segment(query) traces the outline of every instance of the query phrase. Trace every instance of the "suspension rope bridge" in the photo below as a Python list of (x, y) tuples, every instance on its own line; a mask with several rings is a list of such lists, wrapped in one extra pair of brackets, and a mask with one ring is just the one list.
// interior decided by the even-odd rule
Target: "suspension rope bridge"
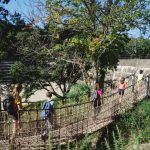
[[(99, 106), (100, 112), (98, 113), (96, 121), (93, 121), (92, 118), (94, 110), (93, 104), (88, 100), (84, 102), (62, 107), (56, 108), (56, 115), (54, 119), (55, 121), (49, 133), (49, 139), (46, 141), (42, 141), (41, 137), (45, 124), (45, 120), (42, 120), (40, 115), (42, 110), (36, 108), (31, 110), (30, 107), (26, 107), (26, 108), (19, 112), (21, 117), (20, 116), (20, 120), (22, 128), (17, 133), (15, 137), (14, 143), (10, 143), (10, 138), (12, 134), (12, 123), (9, 119), (7, 112), (1, 110), (0, 115), (0, 150), (7, 150), (11, 148), (15, 150), (44, 150), (48, 146), (54, 149), (57, 145), (66, 144), (77, 139), (84, 136), (85, 134), (92, 133), (106, 126), (114, 121), (115, 116), (123, 112), (127, 109), (129, 109), (133, 107), (135, 103), (137, 103), (150, 94), (150, 76), (145, 77), (141, 84), (140, 91), (138, 91), (138, 85), (133, 74), (126, 79), (128, 85), (125, 90), (125, 94), (122, 98), (121, 104), (119, 101), (119, 95), (117, 89), (112, 90), (108, 88), (104, 93), (101, 106)], [(26, 103), (26, 105), (30, 105), (30, 103)]]

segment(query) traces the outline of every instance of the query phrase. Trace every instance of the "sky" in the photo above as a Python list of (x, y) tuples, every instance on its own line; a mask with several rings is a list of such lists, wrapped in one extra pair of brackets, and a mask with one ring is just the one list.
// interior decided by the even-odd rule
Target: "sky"
[[(17, 12), (21, 14), (22, 18), (24, 18), (25, 21), (31, 23), (31, 19), (33, 14), (34, 14), (34, 18), (36, 23), (37, 24), (42, 27), (43, 26), (41, 22), (40, 23), (38, 17), (37, 18), (35, 17), (36, 15), (39, 16), (37, 14), (36, 8), (35, 6), (39, 5), (33, 1), (38, 1), (36, 0), (9, 0), (11, 1), (7, 4), (5, 6), (6, 9), (9, 10), (10, 13), (14, 14), (14, 12)], [(40, 0), (39, 1), (43, 2), (46, 0)], [(42, 12), (41, 15), (42, 17)]]
[[(34, 0), (10, 0), (10, 2), (6, 5), (5, 6), (6, 10), (7, 9), (12, 13), (16, 12), (15, 11), (20, 13), (21, 15), (22, 13), (22, 17), (25, 18), (26, 21), (29, 21), (29, 17), (28, 19), (29, 14), (33, 11), (33, 4)], [(134, 30), (129, 31), (129, 36), (132, 37), (137, 37), (141, 36), (141, 34), (139, 30), (138, 29), (134, 29)], [(45, 0), (40, 0), (43, 1)]]
[(30, 9), (29, 5), (32, 0), (10, 0), (10, 1), (6, 6), (5, 4), (5, 8), (9, 8), (8, 9), (11, 13), (15, 12), (15, 11), (20, 13), (23, 14), (27, 14)]

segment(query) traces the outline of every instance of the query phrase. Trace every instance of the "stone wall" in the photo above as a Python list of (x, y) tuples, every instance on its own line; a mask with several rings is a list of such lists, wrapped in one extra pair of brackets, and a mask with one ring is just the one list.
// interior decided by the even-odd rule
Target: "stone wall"
[(150, 59), (121, 59), (118, 64), (119, 64), (116, 71), (113, 72), (111, 71), (110, 70), (107, 76), (107, 79), (113, 79), (111, 80), (118, 79), (122, 76), (127, 76), (134, 73), (137, 74), (138, 74), (138, 73), (140, 69), (144, 71), (144, 75), (146, 75), (150, 74)]
[(140, 68), (150, 68), (150, 59), (120, 59), (119, 64), (119, 66), (130, 66)]

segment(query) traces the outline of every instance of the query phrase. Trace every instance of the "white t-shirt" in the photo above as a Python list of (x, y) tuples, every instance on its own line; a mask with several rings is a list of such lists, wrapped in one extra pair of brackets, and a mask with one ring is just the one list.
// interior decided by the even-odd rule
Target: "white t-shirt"
[(139, 74), (138, 77), (137, 81), (139, 82), (140, 81), (143, 79), (143, 74)]

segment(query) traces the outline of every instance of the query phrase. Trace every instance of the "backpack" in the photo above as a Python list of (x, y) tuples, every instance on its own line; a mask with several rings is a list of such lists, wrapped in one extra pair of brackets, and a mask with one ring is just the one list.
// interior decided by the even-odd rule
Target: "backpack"
[(95, 108), (96, 107), (101, 105), (100, 95), (101, 96), (102, 95), (102, 91), (98, 90), (94, 90), (91, 94), (91, 100), (93, 103)]
[(51, 116), (54, 112), (54, 106), (50, 103), (53, 101), (47, 101), (49, 102), (45, 102), (43, 105), (42, 112), (41, 111), (41, 116), (43, 119), (51, 117)]
[(97, 96), (97, 90), (94, 90), (91, 94), (91, 101), (95, 102), (94, 101), (97, 99), (98, 94)]
[(13, 114), (15, 112), (14, 108), (14, 104), (15, 100), (11, 94), (8, 94), (4, 96), (3, 101), (3, 106), (4, 110), (8, 112), (9, 114)]

